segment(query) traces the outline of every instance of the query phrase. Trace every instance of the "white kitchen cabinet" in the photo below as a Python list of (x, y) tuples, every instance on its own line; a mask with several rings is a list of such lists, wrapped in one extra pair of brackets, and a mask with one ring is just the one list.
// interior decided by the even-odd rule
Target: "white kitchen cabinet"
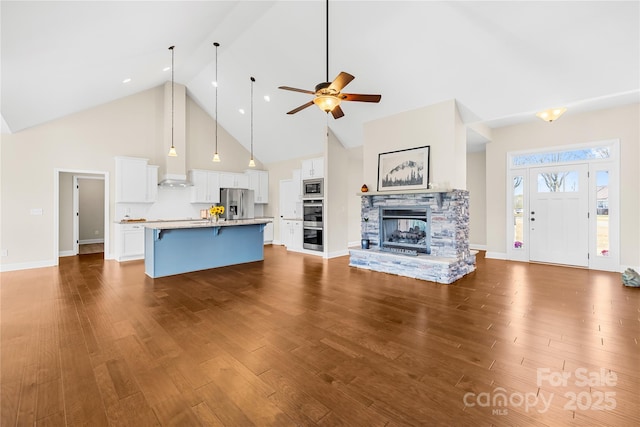
[(157, 201), (158, 189), (158, 171), (159, 167), (155, 165), (147, 165), (147, 182), (146, 201), (152, 203)]
[(220, 173), (218, 172), (205, 170), (191, 170), (189, 173), (189, 179), (193, 185), (191, 188), (191, 203), (201, 203), (214, 204), (220, 202)]
[(144, 258), (144, 226), (140, 224), (116, 224), (116, 261), (122, 261), (135, 260)]
[(294, 169), (292, 172), (292, 179), (294, 187), (295, 194), (297, 198), (298, 202), (302, 200), (302, 173), (301, 169)]
[[(121, 203), (147, 203), (155, 201), (154, 193), (150, 192), (149, 179), (152, 175), (148, 168), (148, 159), (125, 157), (116, 157), (116, 202)], [(156, 186), (157, 184), (157, 168), (156, 170)]]
[(302, 251), (303, 247), (303, 223), (301, 220), (283, 219), (281, 221), (281, 241), (284, 246), (286, 246), (287, 250), (296, 251)]
[(302, 161), (302, 179), (324, 178), (324, 160), (323, 156), (318, 158), (310, 159)]
[(248, 170), (244, 173), (249, 177), (249, 187), (247, 188), (254, 190), (254, 203), (264, 204), (268, 203), (268, 190), (269, 184), (268, 171), (258, 170)]
[(242, 173), (220, 172), (220, 188), (240, 188), (249, 189), (249, 176)]

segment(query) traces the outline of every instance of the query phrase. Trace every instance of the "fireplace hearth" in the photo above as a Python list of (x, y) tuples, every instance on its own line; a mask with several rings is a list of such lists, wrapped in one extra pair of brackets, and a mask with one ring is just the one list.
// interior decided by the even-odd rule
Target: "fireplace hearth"
[(394, 274), (447, 284), (451, 283), (475, 270), (475, 252), (469, 250), (469, 202), (468, 191), (464, 190), (434, 191), (426, 190), (422, 192), (362, 194), (361, 213), (363, 218), (368, 218), (367, 225), (363, 227), (362, 238), (371, 241), (370, 249), (350, 249), (350, 265), (359, 268)]

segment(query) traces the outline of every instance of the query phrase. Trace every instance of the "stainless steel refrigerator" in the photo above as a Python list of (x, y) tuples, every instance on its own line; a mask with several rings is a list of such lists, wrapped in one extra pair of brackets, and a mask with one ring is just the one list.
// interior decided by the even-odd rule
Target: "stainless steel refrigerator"
[(220, 217), (228, 220), (241, 219), (254, 219), (254, 191), (247, 189), (223, 188), (220, 191), (220, 204), (224, 207), (225, 211)]

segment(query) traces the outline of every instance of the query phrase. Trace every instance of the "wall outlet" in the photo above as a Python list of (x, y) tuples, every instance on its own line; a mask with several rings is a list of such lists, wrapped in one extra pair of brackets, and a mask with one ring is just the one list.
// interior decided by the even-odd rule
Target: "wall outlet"
[(43, 209), (41, 208), (33, 208), (31, 209), (30, 210), (30, 214), (33, 215), (43, 215)]
[(7, 257), (8, 255), (8, 250), (6, 249), (2, 249), (1, 252), (1, 256), (3, 257)]
[(100, 234), (99, 230), (94, 230), (94, 235), (99, 235)]

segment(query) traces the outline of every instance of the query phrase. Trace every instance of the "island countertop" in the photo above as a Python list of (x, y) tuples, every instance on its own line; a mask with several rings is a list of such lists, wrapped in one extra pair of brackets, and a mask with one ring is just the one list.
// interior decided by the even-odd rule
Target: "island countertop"
[(146, 228), (160, 230), (180, 229), (199, 228), (220, 227), (241, 226), (263, 224), (272, 223), (272, 218), (255, 218), (252, 219), (226, 220), (222, 219), (217, 222), (213, 222), (205, 219), (195, 220), (188, 220), (157, 222), (149, 222), (141, 224)]

